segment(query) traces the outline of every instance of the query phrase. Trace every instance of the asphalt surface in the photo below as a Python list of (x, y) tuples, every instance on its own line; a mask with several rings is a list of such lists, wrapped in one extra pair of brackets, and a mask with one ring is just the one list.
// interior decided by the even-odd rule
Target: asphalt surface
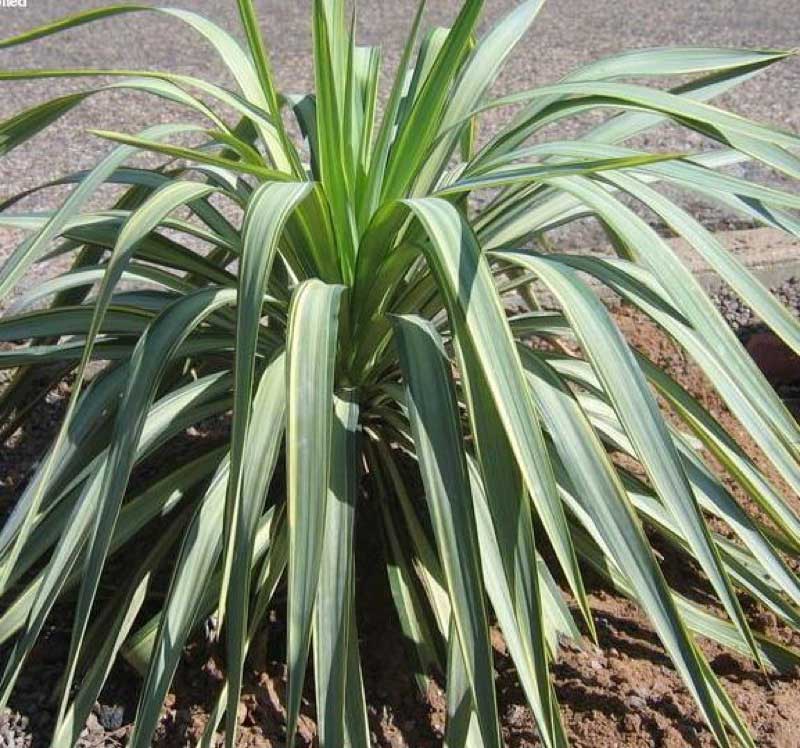
[[(669, 3), (657, 0), (549, 0), (498, 81), (498, 94), (553, 81), (583, 63), (630, 48), (673, 45), (712, 45), (781, 48), (799, 47), (798, 0), (715, 0)], [(206, 43), (180, 22), (152, 12), (101, 21), (30, 45), (0, 51), (0, 69), (105, 66), (138, 69), (171, 69), (231, 85), (221, 62)], [(110, 145), (84, 132), (89, 127), (135, 132), (158, 122), (187, 120), (184, 112), (145, 95), (116, 90), (94, 96), (55, 126), (0, 161), (0, 198), (52, 178), (93, 165)], [(311, 90), (309, 2), (256, 1), (281, 88), (291, 92)], [(735, 111), (800, 132), (800, 57), (779, 64), (718, 102)], [(359, 6), (360, 42), (384, 45), (387, 66), (394, 68), (417, 0), (362, 0)], [(0, 37), (5, 37), (67, 14), (107, 4), (107, 0), (28, 0), (26, 9), (0, 7)], [(0, 84), (0, 117), (6, 117), (45, 98), (93, 85), (92, 79), (79, 81), (55, 80)], [(235, 0), (175, 0), (175, 4), (210, 17), (232, 33), (240, 34)], [(700, 139), (676, 128), (666, 128), (650, 139), (650, 147), (669, 149), (698, 147)], [(459, 0), (430, 0), (427, 18), (430, 24), (446, 25), (456, 16)], [(487, 0), (483, 28), (516, 4), (511, 0)], [(52, 192), (26, 202), (29, 208), (49, 207), (58, 196)], [(0, 236), (0, 258), (17, 238), (6, 233)], [(497, 127), (497, 120), (488, 120), (484, 131)]]

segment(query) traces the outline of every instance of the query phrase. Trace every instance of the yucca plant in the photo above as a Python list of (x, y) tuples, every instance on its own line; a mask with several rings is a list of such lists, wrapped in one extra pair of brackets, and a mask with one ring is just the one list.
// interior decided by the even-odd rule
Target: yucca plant
[[(0, 366), (15, 371), (1, 398), (6, 435), (32, 417), (32, 407), (57, 381), (74, 376), (62, 425), (0, 533), (0, 638), (8, 652), (0, 697), (4, 705), (54, 606), (61, 598), (75, 601), (71, 643), (60, 691), (53, 745), (73, 745), (115, 661), (122, 656), (142, 672), (141, 696), (129, 745), (149, 746), (184, 646), (213, 614), (223, 630), (226, 678), (203, 741), (210, 746), (223, 720), (227, 745), (233, 745), (245, 659), (270, 606), (287, 596), (287, 744), (293, 744), (308, 661), (312, 661), (319, 743), (329, 748), (369, 746), (356, 623), (355, 518), (366, 506), (382, 524), (382, 557), (399, 621), (417, 656), (409, 676), (444, 678), (448, 703), (447, 746), (501, 746), (489, 634), (490, 615), (501, 629), (545, 747), (568, 744), (548, 672), (562, 638), (594, 633), (580, 568), (586, 564), (644, 609), (719, 745), (754, 745), (746, 726), (694, 641), (702, 634), (779, 671), (799, 664), (799, 654), (751, 632), (739, 598), (744, 594), (799, 629), (800, 585), (790, 565), (800, 550), (800, 524), (784, 493), (800, 491), (798, 426), (685, 265), (645, 218), (654, 218), (684, 238), (789, 346), (800, 353), (798, 322), (709, 231), (658, 189), (664, 184), (700, 195), (752, 221), (800, 235), (800, 196), (731, 176), (723, 167), (754, 159), (793, 178), (800, 177), (799, 136), (725, 112), (707, 102), (791, 54), (772, 50), (645, 49), (604, 59), (547, 86), (492, 99), (494, 77), (539, 12), (541, 0), (524, 1), (477, 41), (481, 0), (466, 0), (452, 27), (423, 33), (423, 0), (387, 93), (382, 93), (380, 49), (359, 47), (345, 0), (314, 0), (313, 13), (315, 91), (297, 97), (278, 90), (251, 0), (238, 0), (246, 46), (194, 12), (129, 5), (89, 10), (3, 41), (5, 49), (112, 16), (159, 11), (199, 32), (228, 66), (238, 90), (176, 73), (111, 69), (1, 70), (2, 80), (110, 76), (113, 81), (34, 106), (0, 125), (0, 154), (9, 153), (95, 93), (123, 86), (185, 107), (187, 124), (156, 124), (139, 134), (94, 133), (116, 145), (96, 167), (41, 186), (74, 185), (55, 212), (21, 212), (18, 195), (1, 206), (0, 225), (31, 232), (4, 263), (0, 280), (4, 300), (34, 263), (69, 254), (72, 269), (21, 294), (0, 322), (0, 340), (28, 344), (0, 350)], [(601, 285), (649, 317), (695, 361), (786, 483), (777, 488), (697, 399), (625, 341), (598, 292)], [(711, 612), (669, 588), (650, 545), (653, 537), (703, 572), (720, 605)], [(600, 222), (618, 256), (557, 252), (547, 233), (588, 215)], [(702, 134), (709, 148), (693, 153), (650, 154), (623, 142), (669, 121)], [(170, 446), (187, 428), (231, 416), (225, 444), (170, 454)], [(597, 109), (606, 117), (573, 140), (538, 137), (544, 128)], [(104, 569), (117, 553), (127, 569), (112, 595), (97, 595)], [(515, 112), (492, 136), (481, 140), (476, 128), (483, 115), (502, 106)], [(116, 201), (106, 209), (89, 208), (98, 187), (116, 185)], [(166, 597), (148, 594), (160, 569), (172, 570)], [(671, 90), (620, 81), (675, 77), (682, 81)], [(140, 151), (162, 156), (154, 169), (129, 164)], [(761, 510), (748, 515), (728, 487), (734, 484)], [(527, 313), (509, 311), (518, 291), (530, 302)], [(554, 578), (562, 578), (576, 604), (567, 608)], [(163, 458), (156, 479), (136, 470)]]

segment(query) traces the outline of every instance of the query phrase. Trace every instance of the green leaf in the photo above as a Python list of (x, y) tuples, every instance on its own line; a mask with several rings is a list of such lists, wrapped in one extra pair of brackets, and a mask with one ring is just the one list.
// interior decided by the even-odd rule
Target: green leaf
[[(376, 489), (379, 495), (386, 549), (386, 563), (389, 585), (404, 637), (413, 648), (416, 657), (415, 678), (420, 694), (427, 695), (431, 676), (437, 672), (444, 672), (442, 651), (447, 634), (451, 608), (437, 555), (413, 508), (401, 473), (390, 453), (382, 443), (377, 443), (370, 460), (370, 471), (375, 477)], [(393, 507), (400, 503), (402, 514), (398, 518)], [(405, 518), (405, 533), (401, 530)]]
[(277, 128), (282, 149), (272, 152), (277, 168), (282, 171), (290, 171), (298, 178), (305, 176), (296, 150), (290, 141), (282, 120), (277, 92), (274, 83), (274, 74), (265, 47), (264, 41), (258, 26), (258, 21), (252, 0), (237, 0), (240, 15), (260, 87), (266, 100), (271, 117)]
[[(539, 591), (538, 561), (534, 560), (531, 570), (534, 581), (524, 579), (528, 570), (521, 567), (520, 545), (524, 551), (526, 538), (522, 533), (528, 533), (527, 544), (532, 546), (533, 532), (523, 527), (515, 528), (513, 515), (504, 524), (497, 516), (505, 507), (497, 506), (503, 497), (495, 492), (502, 489), (498, 481), (486, 484), (492, 488), (490, 494), (485, 488), (475, 462), (470, 462), (473, 500), (485, 586), (529, 704), (534, 714), (543, 742), (553, 746), (567, 746), (567, 739), (559, 714), (556, 696), (549, 680), (547, 650), (545, 643), (544, 607)], [(520, 559), (510, 558), (508, 541)], [(506, 569), (510, 562), (518, 566), (511, 575)], [(573, 623), (569, 631), (578, 633)], [(512, 532), (522, 537), (509, 537)]]
[[(715, 641), (744, 655), (749, 656), (749, 647), (741, 637), (736, 627), (709, 613), (699, 605), (673, 591), (673, 598), (682, 618), (689, 629), (695, 633)], [(583, 529), (575, 528), (576, 546), (582, 559), (586, 560), (598, 573), (606, 579), (622, 594), (635, 599), (635, 595), (624, 575), (616, 568), (596, 545), (590, 541)], [(764, 661), (770, 664), (778, 673), (788, 673), (796, 666), (800, 659), (796, 652), (756, 633), (756, 639)]]
[(447, 698), (447, 709), (446, 732), (444, 742), (445, 748), (475, 748), (481, 745), (480, 735), (472, 706), (469, 678), (459, 644), (454, 619), (451, 620), (448, 642)]
[[(268, 530), (269, 538), (269, 546), (266, 558), (258, 575), (255, 584), (256, 595), (247, 636), (246, 649), (249, 650), (258, 630), (263, 625), (268, 608), (286, 568), (288, 557), (288, 536), (284, 511), (265, 523), (262, 519), (260, 533), (256, 537), (255, 561), (259, 550), (259, 535), (265, 534), (264, 529)], [(212, 748), (217, 744), (215, 733), (225, 711), (228, 698), (228, 683), (226, 682), (219, 693), (214, 706), (211, 712), (198, 748)], [(269, 518), (274, 510), (270, 509), (264, 516)]]
[[(629, 50), (588, 64), (570, 73), (563, 81), (582, 81), (605, 80), (621, 77), (637, 78), (657, 76), (683, 75), (706, 71), (710, 71), (709, 75), (689, 82), (672, 90), (674, 94), (705, 101), (721, 94), (756, 74), (760, 70), (793, 54), (786, 51), (676, 47)], [(488, 143), (475, 161), (479, 161), (493, 152), (510, 152), (522, 143), (536, 128), (536, 116), (554, 102), (564, 97), (561, 93), (548, 96), (537, 97), (516, 116), (512, 124)], [(586, 136), (586, 140), (593, 142), (618, 142), (664, 122), (664, 115), (643, 111), (630, 111), (609, 119), (592, 129)], [(520, 124), (524, 127), (513, 127)]]
[(468, 342), (460, 346), (461, 373), (480, 469), (471, 461), (472, 487), (481, 556), (484, 568), (485, 584), (525, 690), (544, 744), (548, 746), (566, 746), (566, 737), (557, 713), (557, 709), (548, 676), (548, 661), (544, 635), (543, 611), (539, 592), (533, 524), (529, 500), (512, 451), (474, 353)]
[(451, 85), (463, 60), (469, 52), (470, 40), (483, 6), (482, 0), (466, 0), (463, 5), (444, 43), (407, 114), (399, 124), (397, 133), (388, 162), (382, 193), (383, 200), (387, 201), (401, 197), (408, 193), (409, 188), (427, 154), (427, 147), (436, 137)]
[[(92, 609), (99, 581), (132, 467), (136, 444), (144, 427), (146, 415), (168, 363), (180, 344), (197, 325), (218, 308), (232, 303), (236, 293), (228, 289), (209, 288), (187, 295), (170, 306), (157, 318), (137, 344), (131, 359), (131, 376), (121, 401), (100, 488), (99, 509), (91, 531), (73, 631), (65, 694), (66, 699), (76, 664), (88, 618)], [(62, 700), (61, 715), (65, 708), (65, 700)]]
[[(288, 181), (290, 177), (286, 173), (255, 164), (214, 155), (205, 150), (181, 146), (165, 144), (145, 137), (138, 137), (115, 132), (91, 129), (90, 133), (104, 139), (123, 144), (135, 150), (145, 150), (169, 156), (176, 159), (182, 159), (218, 167), (259, 177), (263, 180), (280, 181)], [(204, 129), (198, 126), (184, 126), (184, 131), (191, 131), (208, 134)]]
[(226, 740), (234, 742), (236, 733), (236, 718), (248, 637), (247, 630), (252, 567), (256, 533), (283, 440), (286, 393), (285, 370), (287, 364), (282, 353), (270, 363), (263, 374), (251, 406), (249, 396), (246, 405), (248, 412), (252, 406), (252, 417), (246, 420), (246, 433), (242, 439), (241, 452), (236, 454), (236, 462), (241, 466), (236, 478), (233, 471), (234, 458), (232, 453), (226, 502), (226, 513), (230, 510), (231, 487), (241, 474), (241, 488), (232, 525), (232, 537), (224, 533), (225, 543), (230, 543), (230, 568), (223, 562), (223, 576), (220, 588), (220, 610), (217, 622), (222, 623), (222, 606), (225, 602), (228, 614), (226, 631), (228, 692)]
[[(27, 269), (43, 252), (47, 244), (58, 235), (67, 224), (79, 211), (99, 186), (109, 178), (125, 160), (135, 152), (132, 147), (122, 147), (116, 149), (95, 167), (70, 194), (62, 206), (52, 217), (31, 243), (20, 245), (5, 262), (0, 273), (0, 298), (4, 298)], [(184, 125), (159, 125), (144, 131), (143, 136), (150, 138), (162, 138), (184, 131)]]
[[(726, 250), (714, 236), (686, 212), (643, 183), (626, 175), (610, 175), (611, 181), (641, 200), (651, 209), (655, 211), (706, 260), (755, 312), (767, 324), (791, 347), (800, 355), (800, 323), (760, 282), (734, 254)], [(725, 335), (718, 336), (719, 344), (709, 332), (706, 336), (710, 344), (716, 343), (717, 349), (729, 351), (734, 347)], [(703, 316), (708, 322), (715, 321), (714, 329), (725, 329), (708, 305)], [(741, 358), (743, 354), (735, 347), (736, 354)], [(800, 207), (799, 199), (795, 207)]]
[[(179, 206), (210, 194), (213, 188), (192, 182), (177, 182), (167, 184), (149, 198), (129, 219), (119, 237), (95, 304), (93, 317), (87, 333), (87, 342), (82, 351), (77, 380), (80, 384), (92, 353), (92, 349), (110, 299), (112, 289), (121, 275), (136, 244), (156, 226), (163, 217)], [(102, 179), (109, 168), (115, 168), (119, 158), (127, 155), (124, 149), (119, 149), (102, 163), (70, 196), (61, 209), (42, 230), (27, 251), (29, 255), (35, 251), (36, 246), (52, 237), (70, 217), (70, 213), (78, 208)], [(5, 574), (11, 567), (30, 530), (30, 526), (42, 497), (37, 491), (10, 555), (11, 561), (0, 570), (0, 587), (5, 586)], [(66, 437), (80, 392), (80, 385), (72, 390), (63, 423), (56, 439), (56, 450)], [(45, 465), (42, 485), (46, 484), (52, 464), (49, 460)], [(15, 264), (12, 260), (3, 267), (3, 276), (9, 264)], [(24, 262), (31, 262), (30, 255)]]
[(681, 464), (655, 400), (625, 340), (601, 303), (587, 286), (581, 282), (572, 270), (557, 262), (535, 256), (507, 252), (500, 255), (507, 261), (535, 272), (559, 300), (586, 355), (591, 361), (602, 384), (627, 431), (638, 455), (656, 490), (678, 523), (729, 615), (757, 654), (750, 630), (738, 600), (733, 592)]
[(687, 635), (640, 524), (632, 509), (614, 469), (603, 447), (588, 421), (557, 376), (542, 363), (534, 352), (526, 349), (524, 361), (532, 376), (531, 391), (536, 398), (557, 451), (574, 487), (574, 496), (588, 516), (592, 527), (604, 540), (607, 553), (626, 574), (632, 588), (653, 622), (660, 637), (698, 703), (708, 723), (721, 745), (728, 745), (724, 728), (701, 666), (702, 655)]
[(326, 285), (315, 279), (300, 284), (293, 295), (287, 340), (287, 462), (289, 549), (288, 580), (288, 631), (287, 654), (289, 681), (287, 700), (287, 732), (289, 745), (293, 742), (299, 712), (313, 620), (313, 610), (319, 581), (324, 541), (325, 521), (330, 474), (333, 410), (333, 395), (338, 329), (338, 314), (342, 287)]
[[(779, 401), (777, 408), (771, 406), (777, 398), (773, 390), (768, 402), (754, 398), (736, 377), (739, 372), (732, 372), (729, 364), (713, 352), (703, 337), (688, 325), (678, 312), (671, 306), (660, 285), (655, 283), (648, 272), (631, 263), (620, 260), (605, 261), (594, 258), (562, 258), (563, 262), (589, 271), (648, 314), (683, 347), (707, 375), (732, 411), (758, 441), (759, 446), (791, 487), (796, 490), (800, 485), (800, 472), (795, 454), (798, 442), (793, 442), (793, 435), (797, 433), (797, 425), (788, 423), (776, 433), (774, 422), (784, 426), (786, 407)], [(766, 422), (768, 417), (774, 424)]]
[(411, 59), (417, 40), (424, 10), (427, 0), (419, 0), (397, 69), (374, 146), (361, 209), (359, 213), (359, 226), (366, 226), (379, 205), (397, 118), (401, 106)]
[[(565, 82), (538, 88), (533, 91), (510, 95), (494, 101), (492, 106), (506, 106), (524, 102), (534, 97), (576, 97), (554, 103), (532, 116), (541, 123), (549, 109), (556, 109), (562, 117), (565, 111), (571, 113), (582, 108), (603, 106), (642, 109), (664, 115), (757, 158), (764, 155), (764, 148), (773, 143), (788, 158), (790, 153), (782, 149), (795, 147), (800, 144), (798, 136), (778, 128), (755, 124), (749, 120), (704, 103), (668, 92), (633, 84), (593, 80), (589, 81)], [(501, 138), (513, 137), (516, 130), (521, 130), (527, 122), (524, 118), (522, 123), (518, 123), (503, 132)], [(497, 145), (492, 144), (485, 154), (496, 151)]]
[(157, 631), (154, 649), (142, 689), (133, 730), (128, 740), (132, 748), (141, 748), (150, 745), (170, 683), (192, 625), (195, 620), (202, 597), (197, 591), (205, 588), (222, 549), (222, 538), (219, 529), (223, 518), (229, 462), (225, 460), (216, 473), (198, 508), (194, 518), (184, 538)]
[(72, 745), (76, 744), (120, 649), (132, 628), (145, 600), (158, 565), (174, 544), (179, 526), (174, 524), (164, 532), (130, 581), (125, 595), (112, 601), (117, 611), (108, 629), (104, 631), (103, 644), (99, 652), (94, 653), (89, 670), (83, 678), (81, 687), (63, 719), (55, 728), (53, 743), (59, 745)]
[(663, 161), (673, 160), (681, 154), (643, 154), (635, 156), (625, 156), (617, 158), (592, 158), (568, 162), (537, 164), (510, 164), (504, 168), (485, 171), (474, 177), (460, 178), (438, 190), (437, 195), (448, 196), (470, 191), (508, 186), (520, 183), (528, 185), (561, 176), (590, 175), (607, 171), (646, 166)]
[(445, 168), (460, 135), (459, 130), (453, 127), (456, 123), (463, 122), (470, 112), (478, 106), (487, 90), (491, 87), (506, 60), (529, 28), (543, 6), (543, 0), (526, 0), (515, 7), (483, 38), (470, 55), (464, 66), (443, 114), (440, 126), (440, 131), (448, 131), (435, 147), (417, 177), (416, 189), (422, 192), (433, 189), (441, 172)]
[(231, 617), (226, 629), (229, 677), (226, 740), (235, 740), (237, 710), (244, 660), (244, 648), (248, 615), (248, 595), (242, 592), (249, 589), (253, 538), (280, 447), (285, 410), (284, 363), (282, 357), (271, 364), (269, 380), (263, 379), (255, 402), (252, 394), (255, 375), (257, 347), (265, 294), (272, 265), (288, 216), (310, 191), (311, 184), (270, 184), (263, 185), (254, 192), (247, 207), (242, 234), (242, 253), (237, 308), (234, 407), (231, 441), (231, 467), (225, 518), (224, 571), (220, 605), (220, 625), (228, 612)]
[(358, 235), (353, 197), (355, 185), (347, 166), (351, 159), (347, 153), (344, 115), (345, 109), (344, 77), (346, 64), (342, 36), (344, 5), (338, 0), (316, 0), (313, 4), (313, 19), (317, 122), (316, 127), (320, 181), (328, 197), (338, 249), (337, 253), (343, 278), (351, 278), (355, 258)]
[(334, 401), (334, 416), (331, 440), (330, 477), (320, 569), (313, 623), (314, 663), (318, 733), (321, 746), (344, 745), (346, 726), (345, 717), (348, 694), (348, 672), (353, 649), (358, 670), (358, 641), (353, 639), (355, 610), (353, 555), (354, 520), (359, 478), (358, 449), (358, 405), (353, 392), (342, 392)]
[(404, 375), (412, 430), (442, 566), (453, 610), (452, 615), (484, 746), (500, 746), (500, 741), (493, 678), (493, 666), (483, 594), (478, 543), (466, 465), (449, 362), (437, 333), (430, 323), (416, 317), (397, 317), (394, 329)]
[[(613, 198), (609, 202), (606, 191), (575, 176), (555, 180), (562, 188), (577, 195), (600, 214), (612, 229), (627, 243), (634, 258), (650, 271), (666, 290), (666, 295), (693, 326), (698, 336), (743, 391), (750, 391), (764, 403), (758, 409), (777, 437), (789, 445), (790, 450), (795, 449), (800, 430), (794, 420), (737, 339), (691, 272), (680, 263), (673, 251), (643, 221)], [(626, 176), (618, 175), (614, 179), (646, 196), (647, 203), (680, 230), (688, 232), (698, 241), (703, 240), (693, 228), (693, 223), (679, 208), (671, 206), (656, 192), (636, 183), (630, 185)]]
[(591, 617), (568, 531), (562, 505), (558, 497), (538, 418), (527, 391), (521, 366), (489, 268), (472, 233), (456, 210), (440, 198), (407, 201), (430, 238), (430, 245), (426, 247), (426, 256), (447, 304), (448, 313), (457, 338), (470, 345), (474, 352), (525, 484), (587, 622), (591, 628)]

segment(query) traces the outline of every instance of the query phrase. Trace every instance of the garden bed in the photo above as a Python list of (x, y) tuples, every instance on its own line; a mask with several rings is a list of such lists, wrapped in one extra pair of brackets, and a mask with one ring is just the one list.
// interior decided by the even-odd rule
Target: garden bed
[[(671, 666), (646, 619), (635, 605), (612, 591), (588, 571), (586, 577), (597, 626), (598, 647), (587, 640), (563, 645), (552, 674), (572, 746), (580, 748), (710, 747), (714, 744), (689, 694)], [(409, 654), (395, 620), (381, 566), (370, 562), (379, 550), (375, 533), (364, 532), (358, 549), (359, 627), (371, 731), (377, 746), (426, 748), (441, 744), (445, 715), (445, 696), (435, 685), (423, 699), (408, 673)], [(703, 639), (700, 645), (750, 726), (759, 748), (787, 748), (798, 744), (796, 726), (800, 721), (800, 702), (796, 697), (800, 674), (768, 678), (749, 661)], [(54, 708), (49, 700), (68, 647), (69, 609), (60, 608), (11, 700), (14, 713), (0, 718), (0, 748), (47, 746)], [(166, 748), (194, 745), (204, 726), (208, 709), (221, 683), (221, 648), (205, 640), (196, 640), (187, 652), (154, 745)], [(251, 663), (241, 710), (243, 725), (239, 746), (283, 746), (283, 696), (285, 688), (282, 611), (272, 613), (269, 640), (262, 643), (264, 661)], [(717, 417), (779, 487), (782, 483), (746, 432), (739, 427), (698, 369), (663, 335), (637, 313), (620, 306), (614, 315), (631, 342), (677, 379)], [(123, 746), (135, 711), (138, 676), (124, 665), (117, 665), (82, 738), (82, 746)], [(31, 430), (14, 438), (2, 458), (5, 496), (0, 506), (4, 514), (45, 445), (61, 413), (63, 387), (44, 402)], [(539, 746), (530, 714), (500, 633), (493, 632), (500, 711), (507, 744), (515, 748)], [(653, 544), (664, 553), (662, 567), (673, 585), (697, 602), (707, 604), (710, 598), (699, 574), (675, 562), (657, 540)], [(773, 616), (748, 606), (753, 627), (790, 646), (800, 648), (800, 636), (779, 625)], [(721, 309), (748, 342), (754, 340), (759, 327), (748, 312), (726, 297), (719, 299)], [(782, 373), (775, 384), (792, 407), (800, 380), (796, 359), (789, 358), (788, 377)], [(307, 702), (297, 744), (310, 744), (313, 738), (313, 706)], [(797, 281), (791, 281), (778, 291), (789, 306), (798, 307)], [(359, 519), (366, 528), (372, 520), (366, 506)], [(770, 355), (787, 355), (770, 343)], [(800, 502), (785, 491), (798, 510)], [(752, 509), (740, 492), (737, 497)]]

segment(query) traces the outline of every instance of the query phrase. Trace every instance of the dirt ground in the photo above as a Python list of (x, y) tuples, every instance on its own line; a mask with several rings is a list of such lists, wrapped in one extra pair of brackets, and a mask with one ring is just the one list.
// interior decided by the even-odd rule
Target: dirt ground
[[(563, 646), (551, 673), (572, 747), (579, 748), (709, 748), (714, 744), (689, 694), (666, 657), (644, 614), (632, 603), (608, 589), (588, 571), (586, 577), (599, 639), (597, 647), (587, 639)], [(432, 748), (441, 744), (444, 728), (445, 702), (443, 690), (434, 686), (423, 699), (410, 676), (409, 655), (395, 619), (381, 565), (373, 562), (380, 542), (368, 531), (358, 545), (359, 632), (373, 744), (382, 748)], [(800, 746), (800, 701), (797, 697), (800, 674), (767, 678), (751, 662), (703, 639), (700, 646), (747, 721), (759, 748), (794, 748)], [(260, 661), (251, 661), (240, 716), (242, 720), (241, 748), (277, 748), (285, 746), (284, 713), (285, 669), (282, 663), (285, 631), (280, 603), (271, 614), (268, 637), (259, 644)], [(201, 639), (188, 648), (156, 738), (156, 748), (192, 747), (200, 736), (222, 676), (222, 659), (216, 646)], [(635, 312), (622, 308), (614, 315), (633, 344), (663, 366), (718, 416), (761, 467), (780, 483), (751, 440), (741, 430), (701, 374), (676, 347)], [(56, 679), (68, 640), (67, 629), (54, 622), (21, 683), (11, 706), (26, 718), (30, 737), (18, 746), (47, 746), (52, 714), (45, 684)], [(138, 679), (125, 665), (117, 665), (83, 735), (81, 746), (124, 746), (135, 710)], [(499, 631), (494, 630), (497, 688), (505, 741), (510, 748), (532, 748), (540, 745), (513, 666)], [(701, 577), (665, 552), (663, 568), (671, 582), (696, 601), (707, 602)], [(754, 628), (800, 650), (800, 638), (745, 599)], [(298, 745), (314, 745), (313, 689), (309, 685)], [(34, 432), (15, 446), (29, 456), (32, 443), (41, 447), (45, 434)], [(359, 520), (364, 528), (371, 524), (368, 507)], [(58, 411), (57, 398), (43, 407)]]

